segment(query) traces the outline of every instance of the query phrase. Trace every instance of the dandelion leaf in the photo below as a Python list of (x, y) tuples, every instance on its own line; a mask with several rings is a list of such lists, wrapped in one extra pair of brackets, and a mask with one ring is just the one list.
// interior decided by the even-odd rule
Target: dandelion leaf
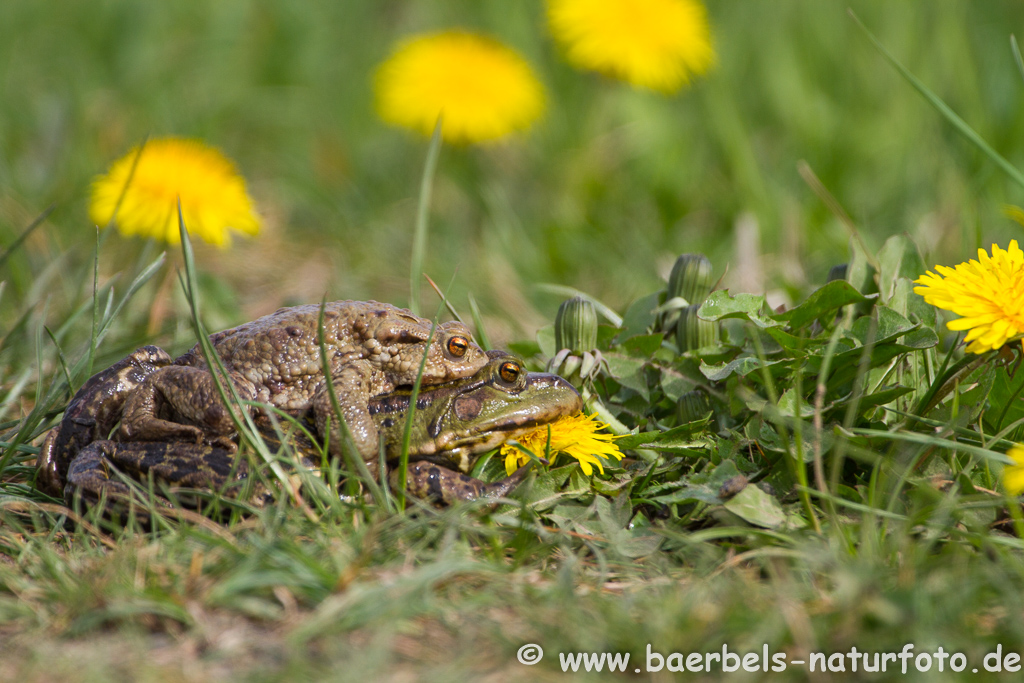
[(756, 486), (751, 485), (746, 487), (736, 495), (724, 503), (724, 507), (731, 512), (750, 524), (766, 528), (779, 528), (785, 523), (786, 519), (785, 511), (774, 497), (764, 492)]
[(698, 311), (698, 317), (710, 321), (717, 321), (725, 319), (735, 318), (748, 320), (761, 328), (777, 327), (783, 324), (773, 318), (766, 312), (767, 306), (765, 296), (742, 293), (732, 296), (725, 290), (720, 290), (710, 294)]
[(776, 320), (789, 323), (791, 330), (799, 329), (819, 320), (825, 320), (833, 318), (842, 307), (851, 304), (860, 304), (867, 303), (868, 299), (847, 282), (842, 280), (835, 280), (821, 287), (814, 292), (800, 305), (784, 313), (772, 317)]
[(900, 278), (915, 279), (925, 273), (927, 269), (916, 245), (906, 233), (890, 237), (878, 253), (878, 260), (880, 269), (878, 286), (881, 299), (887, 303), (892, 299), (895, 292), (897, 282)]

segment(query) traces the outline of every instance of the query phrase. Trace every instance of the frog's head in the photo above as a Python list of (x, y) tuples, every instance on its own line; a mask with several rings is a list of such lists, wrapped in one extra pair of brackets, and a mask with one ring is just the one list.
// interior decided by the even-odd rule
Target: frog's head
[[(471, 457), (558, 419), (577, 412), (582, 408), (582, 399), (574, 387), (556, 374), (527, 372), (520, 359), (500, 350), (486, 353), (488, 363), (472, 377), (426, 388), (418, 396), (409, 450), (411, 460), (429, 460), (466, 471), (471, 467)], [(411, 396), (410, 392), (404, 390), (373, 398), (368, 408), (385, 440), (389, 457), (399, 457)]]

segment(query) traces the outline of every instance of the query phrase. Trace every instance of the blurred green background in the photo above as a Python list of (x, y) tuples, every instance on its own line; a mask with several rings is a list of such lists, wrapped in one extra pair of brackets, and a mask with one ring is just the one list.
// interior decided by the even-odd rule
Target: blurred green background
[[(454, 276), (453, 299), (465, 311), (467, 292), (480, 301), (492, 340), (502, 343), (528, 334), (551, 317), (561, 298), (535, 286), (547, 282), (580, 288), (617, 307), (659, 287), (677, 253), (703, 250), (734, 291), (777, 291), (778, 299), (799, 297), (847, 257), (848, 232), (799, 176), (798, 163), (803, 159), (851, 215), (872, 248), (902, 230), (919, 240), (928, 263), (958, 263), (994, 240), (1004, 245), (1022, 229), (1002, 214), (1004, 203), (1024, 204), (1024, 193), (960, 136), (886, 63), (847, 14), (848, 4), (889, 49), (1010, 161), (1024, 168), (1024, 83), (1010, 52), (1009, 35), (1024, 28), (1024, 5), (1015, 1), (710, 2), (718, 64), (708, 77), (670, 98), (567, 67), (547, 33), (541, 1), (463, 0), (452, 2), (233, 0), (165, 3), (5, 0), (0, 9), (0, 245), (8, 246), (40, 210), (55, 202), (56, 210), (0, 272), (8, 287), (0, 304), (0, 324), (22, 313), (13, 302), (37, 301), (44, 286), (56, 312), (82, 298), (96, 234), (86, 215), (90, 180), (146, 136), (194, 136), (220, 148), (238, 163), (265, 222), (262, 235), (223, 252), (197, 245), (199, 264), (209, 285), (211, 326), (231, 324), (290, 303), (318, 301), (321, 296), (407, 302), (411, 234), (427, 142), (379, 122), (373, 110), (372, 73), (398, 40), (410, 34), (458, 26), (487, 32), (522, 52), (542, 79), (549, 99), (546, 115), (530, 132), (493, 147), (443, 148), (434, 191), (426, 270), (443, 288)], [(152, 254), (155, 246), (111, 234), (101, 249), (102, 278)], [(178, 284), (161, 275), (137, 299), (145, 305)], [(174, 316), (155, 320), (149, 312), (150, 331), (172, 332)]]

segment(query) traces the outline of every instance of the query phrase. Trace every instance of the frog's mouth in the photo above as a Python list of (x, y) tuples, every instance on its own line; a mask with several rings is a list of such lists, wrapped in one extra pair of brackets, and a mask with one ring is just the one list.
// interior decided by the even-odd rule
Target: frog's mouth
[(431, 453), (410, 454), (409, 462), (426, 461), (440, 466), (449, 467), (454, 466), (462, 472), (469, 472), (473, 463), (473, 457), (497, 447), (546, 425), (552, 420), (530, 419), (518, 424), (503, 424), (482, 433), (461, 436), (454, 439), (452, 443), (438, 446), (438, 450)]

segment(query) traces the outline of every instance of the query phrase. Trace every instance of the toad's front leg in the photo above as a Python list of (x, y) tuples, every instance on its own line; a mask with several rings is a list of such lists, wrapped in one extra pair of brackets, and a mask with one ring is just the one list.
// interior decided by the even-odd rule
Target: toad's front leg
[[(367, 360), (358, 360), (342, 366), (331, 377), (339, 409), (360, 457), (369, 463), (376, 462), (378, 451), (378, 430), (371, 417), (368, 407), (370, 397), (392, 389), (384, 384), (383, 376)], [(312, 406), (315, 423), (319, 434), (328, 438), (328, 449), (332, 456), (341, 457), (344, 439), (340, 423), (334, 412), (329, 390), (326, 381), (313, 397)]]
[[(222, 401), (212, 374), (205, 368), (172, 365), (161, 369), (149, 376), (127, 400), (124, 407), (120, 435), (122, 441), (192, 441), (198, 444), (207, 442), (232, 451), (237, 447), (229, 438), (235, 430), (235, 422), (229, 409)], [(254, 400), (256, 396), (255, 385), (238, 373), (230, 371), (229, 376), (241, 400)], [(230, 410), (235, 412), (235, 419), (242, 418), (241, 408), (233, 404)]]

